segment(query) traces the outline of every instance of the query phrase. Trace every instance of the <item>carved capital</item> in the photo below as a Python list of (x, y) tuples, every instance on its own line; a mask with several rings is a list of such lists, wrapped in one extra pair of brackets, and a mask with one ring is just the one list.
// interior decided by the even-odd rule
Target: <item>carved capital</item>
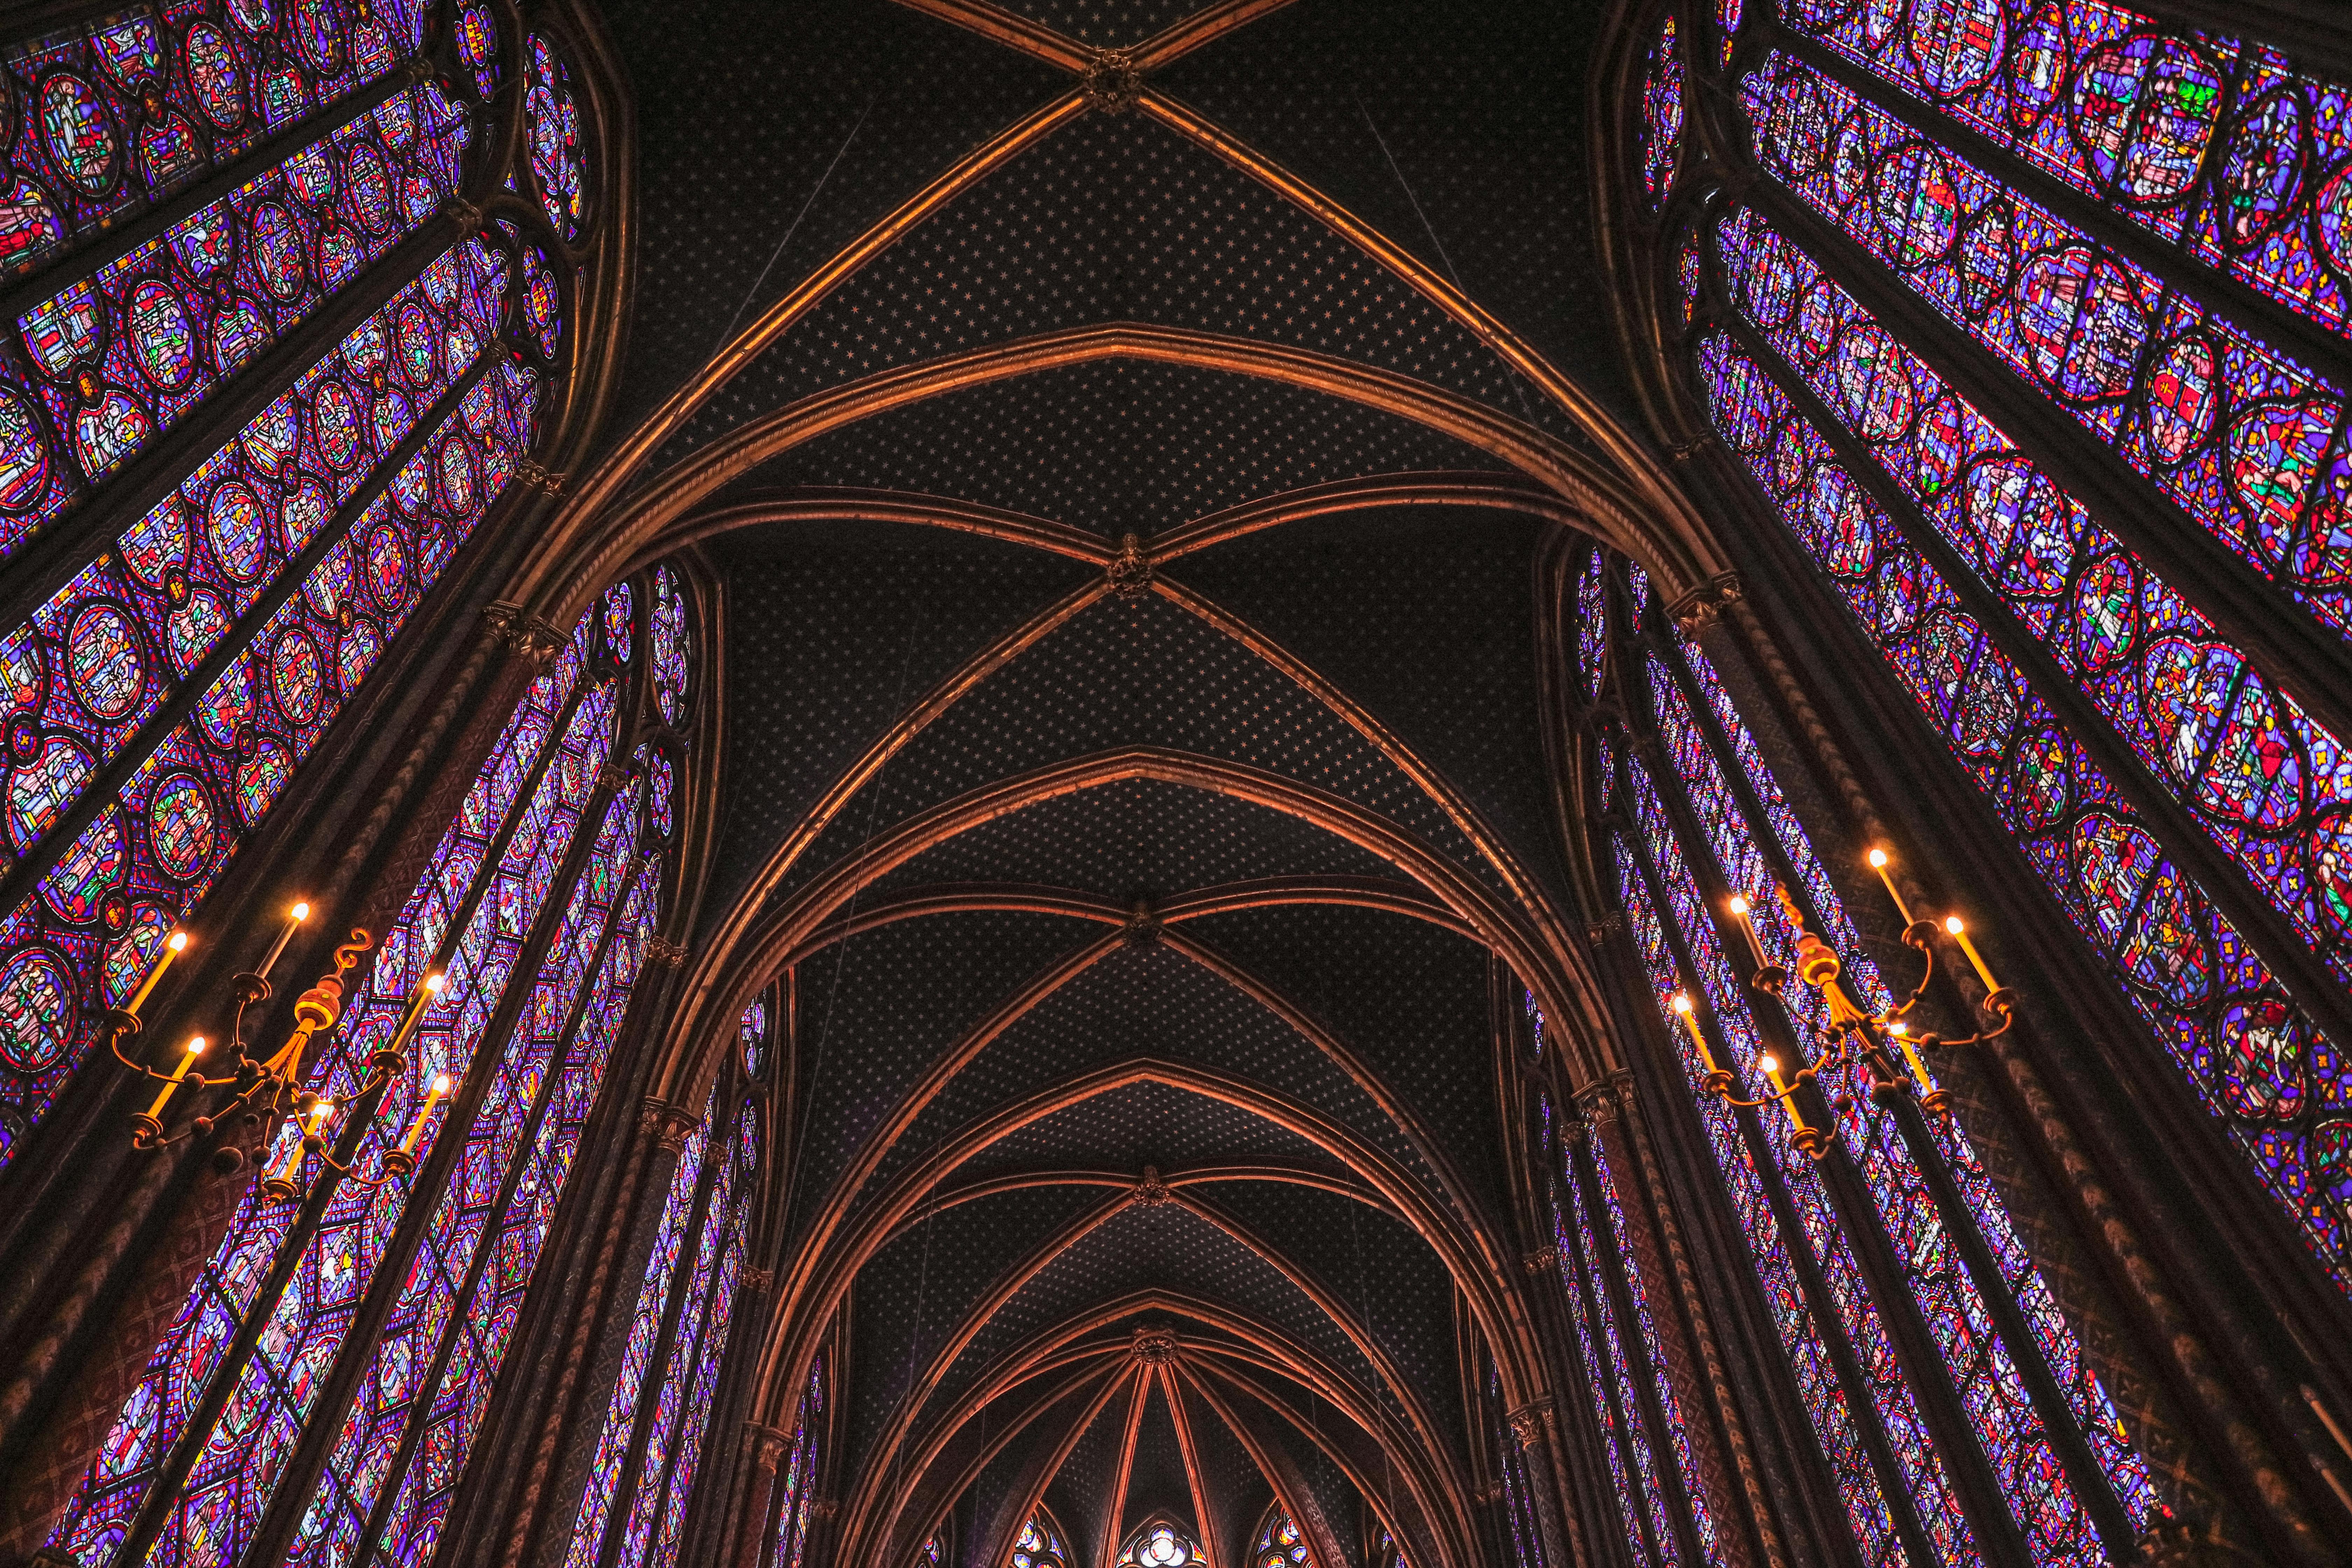
[(673, 970), (682, 967), (688, 954), (688, 950), (682, 945), (656, 937), (647, 939), (645, 947), (645, 962)]
[(1158, 1206), (1172, 1202), (1172, 1190), (1162, 1181), (1156, 1166), (1146, 1165), (1141, 1178), (1130, 1194), (1130, 1203), (1139, 1206)]
[(562, 630), (541, 616), (526, 612), (522, 606), (507, 601), (494, 601), (483, 609), (484, 619), (501, 646), (529, 661), (535, 668), (543, 669), (564, 647), (566, 639)]
[(1142, 89), (1142, 78), (1129, 53), (1120, 50), (1101, 50), (1095, 55), (1083, 74), (1080, 88), (1089, 110), (1110, 114), (1123, 114), (1139, 103)]
[(1543, 1440), (1546, 1427), (1552, 1416), (1552, 1403), (1549, 1395), (1541, 1395), (1507, 1415), (1507, 1420), (1521, 1450), (1532, 1450)]
[(757, 1422), (746, 1422), (746, 1436), (751, 1449), (755, 1468), (762, 1474), (773, 1474), (791, 1443), (792, 1434), (786, 1430)]
[(1131, 1340), (1131, 1353), (1137, 1360), (1156, 1365), (1164, 1364), (1174, 1359), (1179, 1344), (1173, 1331), (1164, 1326), (1146, 1324), (1134, 1329)]
[(561, 470), (552, 470), (531, 459), (524, 458), (516, 464), (515, 477), (522, 482), (551, 496), (561, 496), (564, 490), (566, 473)]
[(1525, 1271), (1531, 1275), (1538, 1275), (1559, 1268), (1561, 1261), (1561, 1253), (1557, 1247), (1523, 1254), (1522, 1265)]
[(1737, 574), (1725, 571), (1677, 597), (1666, 608), (1668, 617), (1685, 637), (1695, 637), (1714, 622), (1727, 606), (1742, 597), (1742, 587)]
[(699, 1120), (683, 1107), (648, 1096), (640, 1106), (639, 1131), (652, 1138), (657, 1146), (673, 1153), (680, 1151)]
[(1114, 593), (1122, 596), (1136, 596), (1148, 591), (1153, 577), (1154, 568), (1152, 560), (1138, 533), (1129, 532), (1122, 536), (1118, 552), (1106, 566), (1106, 576)]
[(1632, 1077), (1629, 1072), (1621, 1071), (1609, 1074), (1577, 1089), (1571, 1097), (1572, 1102), (1592, 1121), (1598, 1122), (1613, 1122), (1632, 1094)]

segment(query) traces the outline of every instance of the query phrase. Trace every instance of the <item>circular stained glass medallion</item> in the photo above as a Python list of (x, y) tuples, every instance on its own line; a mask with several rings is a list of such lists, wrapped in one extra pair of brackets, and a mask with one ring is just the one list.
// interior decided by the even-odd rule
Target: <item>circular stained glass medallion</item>
[(257, 268), (268, 291), (280, 301), (292, 300), (301, 292), (307, 280), (302, 236), (293, 217), (281, 204), (265, 203), (254, 211), (251, 226)]
[(157, 784), (149, 799), (146, 821), (155, 858), (165, 871), (184, 880), (201, 872), (213, 851), (216, 838), (216, 816), (205, 785), (193, 773), (183, 771), (170, 773)]
[(238, 582), (251, 582), (259, 575), (268, 563), (268, 521), (266, 508), (253, 491), (241, 481), (230, 480), (216, 488), (207, 510), (207, 537), (224, 570)]
[(124, 718), (135, 710), (144, 686), (145, 668), (131, 619), (121, 608), (102, 601), (86, 605), (73, 618), (67, 639), (68, 678), (75, 692), (93, 716), (109, 722)]
[(44, 79), (38, 89), (40, 118), (47, 147), (58, 169), (68, 184), (91, 195), (106, 195), (115, 182), (120, 150), (115, 129), (98, 92), (90, 84), (71, 71), (59, 71)]
[(71, 1035), (73, 985), (65, 965), (45, 950), (31, 947), (17, 953), (0, 968), (0, 1058), (15, 1071), (29, 1074), (46, 1070), (66, 1056)]
[(242, 89), (242, 73), (235, 50), (225, 35), (212, 22), (200, 19), (190, 25), (183, 44), (187, 76), (198, 108), (212, 124), (224, 131), (233, 130), (242, 122), (247, 113)]
[(340, 471), (350, 468), (358, 458), (363, 437), (360, 414), (353, 395), (341, 382), (331, 377), (323, 379), (315, 395), (312, 413), (314, 436), (320, 454), (331, 467)]
[(476, 470), (474, 458), (467, 443), (460, 437), (453, 436), (443, 444), (439, 463), (441, 485), (445, 503), (452, 513), (462, 516), (469, 510), (473, 503), (476, 486)]
[(176, 290), (163, 281), (150, 279), (133, 287), (129, 299), (129, 322), (131, 343), (142, 370), (158, 388), (176, 392), (193, 380), (196, 367), (194, 334), (185, 309)]
[(421, 304), (413, 300), (404, 303), (398, 313), (394, 331), (403, 373), (411, 385), (422, 390), (430, 384), (436, 368), (438, 334), (435, 322)]
[(362, 228), (374, 235), (388, 233), (394, 222), (392, 183), (381, 155), (371, 146), (363, 143), (354, 148), (347, 160), (345, 173), (352, 214)]
[(364, 566), (366, 581), (375, 602), (388, 612), (396, 612), (406, 592), (408, 569), (406, 545), (400, 528), (388, 521), (379, 524), (369, 532), (364, 546)]
[(309, 636), (299, 629), (290, 629), (278, 638), (270, 654), (272, 687), (279, 709), (289, 721), (298, 727), (310, 723), (320, 708), (324, 677), (318, 649)]

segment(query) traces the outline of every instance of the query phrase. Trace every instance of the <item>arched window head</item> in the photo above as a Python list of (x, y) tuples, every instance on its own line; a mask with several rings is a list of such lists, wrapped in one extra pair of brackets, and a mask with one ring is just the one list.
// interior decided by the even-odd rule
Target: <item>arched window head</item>
[(1069, 1557), (1062, 1538), (1046, 1511), (1041, 1506), (1024, 1525), (1015, 1542), (1010, 1559), (1011, 1568), (1069, 1568)]
[(1171, 1520), (1163, 1519), (1142, 1525), (1129, 1536), (1118, 1560), (1122, 1568), (1197, 1568), (1204, 1563), (1196, 1536)]
[(1314, 1568), (1314, 1562), (1302, 1533), (1287, 1511), (1278, 1500), (1271, 1506), (1259, 1533), (1253, 1555), (1254, 1568)]
[[(2327, 670), (2352, 653), (2352, 230), (2339, 217), (2352, 184), (2352, 92), (2255, 38), (2187, 30), (2124, 4), (2032, 0), (1788, 0), (1769, 29), (1748, 16), (1729, 90), (1689, 99), (1693, 116), (1721, 117), (1708, 145), (1744, 150), (1723, 174), (1682, 162), (1675, 228), (1652, 237), (1662, 340), (1678, 342), (1690, 392), (1785, 529), (1780, 540), (1843, 615), (1822, 632), (1876, 658), (1969, 784), (2145, 1032), (2126, 1047), (2218, 1121), (2336, 1285), (2352, 1291), (2352, 1166), (2340, 1158), (2335, 1067), (2352, 1039), (2352, 906), (2339, 873), (2352, 807), (2352, 706)], [(1640, 149), (1622, 174), (1627, 191), (1654, 196), (1655, 57), (1624, 119)]]

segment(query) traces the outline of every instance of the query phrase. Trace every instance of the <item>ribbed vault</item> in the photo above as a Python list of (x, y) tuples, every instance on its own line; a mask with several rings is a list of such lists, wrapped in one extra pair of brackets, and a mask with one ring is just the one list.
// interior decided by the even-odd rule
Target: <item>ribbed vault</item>
[[(1583, 340), (1528, 279), (1571, 279), (1498, 246), (1495, 203), (1519, 207), (1518, 229), (1575, 238), (1574, 24), (1538, 13), (1433, 39), (1405, 14), (1335, 0), (1123, 5), (840, 0), (778, 42), (746, 14), (674, 37), (661, 7), (615, 22), (709, 73), (698, 104), (643, 91), (648, 339), (632, 347), (630, 422), (535, 547), (516, 596), (552, 620), (628, 563), (694, 550), (717, 583), (725, 805), (657, 1098), (699, 1104), (746, 1004), (777, 996), (785, 1052), (763, 1252), (774, 1281), (748, 1363), (756, 1421), (784, 1423), (816, 1357), (828, 1356), (832, 1561), (900, 1565), (942, 1523), (964, 1568), (1001, 1568), (1023, 1523), (1043, 1508), (1087, 1568), (1158, 1518), (1197, 1538), (1214, 1568), (1243, 1562), (1268, 1503), (1281, 1502), (1328, 1568), (1360, 1562), (1375, 1521), (1429, 1568), (1496, 1562), (1490, 1489), (1500, 1417), (1549, 1394), (1523, 1298), (1528, 1229), (1503, 1150), (1525, 986), (1582, 1079), (1612, 1068), (1538, 713), (1560, 619), (1542, 613), (1567, 538), (1605, 540), (1693, 605), (1716, 592), (1719, 551), (1582, 369)], [(1460, 138), (1497, 73), (1544, 110), (1515, 135), (1523, 167)], [(720, 211), (711, 161), (731, 159), (774, 187)], [(1419, 37), (1425, 61), (1399, 75), (1397, 37)]]

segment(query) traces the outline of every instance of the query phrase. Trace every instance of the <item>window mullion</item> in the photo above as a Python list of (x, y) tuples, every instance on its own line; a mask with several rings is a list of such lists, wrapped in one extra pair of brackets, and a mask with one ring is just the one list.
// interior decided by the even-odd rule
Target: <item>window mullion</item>
[[(1940, 1219), (1957, 1246), (2073, 1487), (2092, 1515), (2105, 1544), (2120, 1558), (2137, 1550), (2133, 1523), (2083, 1436), (2079, 1419), (2067, 1402), (1978, 1220), (1906, 1082), (1899, 1084), (1885, 1102), (1906, 1148), (1927, 1184)], [(1827, 931), (1806, 879), (1800, 875), (1765, 813), (1746, 771), (1729, 745), (1715, 710), (1692, 676), (1681, 651), (1665, 635), (1654, 612), (1648, 634), (1652, 652), (1673, 678), (1745, 821), (1748, 835), (1816, 932)]]
[[(148, 1490), (113, 1560), (125, 1564), (144, 1560), (176, 1502), (188, 1473), (205, 1447), (228, 1399), (239, 1384), (260, 1338), (342, 1182), (331, 1168), (315, 1184), (274, 1253), (269, 1278), (245, 1314), (236, 1334), (209, 1374), (210, 1381)], [(517, 827), (549, 767), (560, 758), (562, 738), (580, 703), (597, 682), (584, 674), (550, 724), (540, 757), (515, 794), (514, 803), (488, 843), (464, 900), (452, 914), (436, 960), (441, 960), (469, 926), (496, 878)], [(358, 1152), (361, 1135), (376, 1114), (387, 1089), (380, 1089), (375, 1096), (352, 1107), (335, 1151), (337, 1160), (347, 1164)], [(415, 1180), (437, 1183), (442, 1166), (436, 1166), (448, 1122)], [(472, 1113), (464, 1098), (467, 1085), (451, 1103), (450, 1120)]]
[(2238, 280), (2148, 230), (2131, 223), (2076, 187), (2052, 176), (1961, 121), (1801, 32), (1776, 23), (1767, 25), (1764, 39), (1898, 121), (1927, 141), (1950, 148), (2025, 196), (2056, 214), (2098, 244), (2146, 268), (2172, 288), (2320, 370), (2336, 386), (2352, 386), (2352, 341)]
[(2352, 994), (2242, 870), (2124, 741), (2006, 602), (1990, 589), (1790, 365), (1742, 317), (1724, 328), (1789, 398), (1798, 416), (1811, 423), (1834, 450), (1848, 474), (1902, 529), (1905, 542), (1923, 557), (1993, 641), (2026, 675), (2035, 692), (2056, 713), (2071, 739), (2085, 750), (2163, 842), (2240, 931), (2247, 932), (2268, 964), (2285, 978), (2296, 1000), (2334, 1037), (2352, 1039)]
[[(1730, 1111), (1779, 1232), (1784, 1251), (1798, 1279), (1813, 1329), (1831, 1362), (1855, 1430), (1867, 1454), (1882, 1500), (1913, 1568), (1933, 1568), (1938, 1560), (1918, 1514), (1909, 1482), (1894, 1452), (1873, 1391), (1864, 1374), (1819, 1258), (1785, 1186), (1780, 1166), (1753, 1108), (1740, 1107)], [(1701, 973), (1679, 928), (1638, 825), (1628, 823), (1620, 838), (1633, 858), (1636, 870), (1679, 973), (1695, 976)], [(1704, 986), (1695, 999), (1706, 1007)]]
[[(580, 988), (552, 1039), (549, 1058), (459, 1289), (450, 1298), (449, 1317), (405, 1417), (394, 1458), (377, 1483), (378, 1489), (358, 1547), (362, 1563), (376, 1554), (378, 1540), (436, 1402), (440, 1383), (458, 1338), (466, 1331), (472, 1302), (496, 1247), (520, 1182), (530, 1166), (541, 1125), (563, 1081), (564, 1058), (576, 1036), (624, 918), (629, 894), (643, 868), (641, 826), (639, 841), (625, 851), (633, 872), (615, 888)], [(492, 1071), (506, 1054), (562, 920), (558, 900), (551, 898), (536, 942), (517, 957), (516, 975), (530, 975), (531, 984), (510, 986), (475, 1057)], [(584, 806), (569, 864), (554, 883), (571, 892), (593, 853), (596, 836), (588, 824), (600, 819), (620, 790), (600, 784)], [(278, 1501), (290, 1512), (297, 1497), (307, 1503), (313, 1481), (296, 1489), (285, 1482), (304, 1479), (290, 1470), (279, 1487)], [(446, 1183), (427, 1205), (413, 1193), (409, 1204), (427, 1221), (446, 1194)], [(342, 1423), (319, 1421), (315, 1430), (334, 1434)], [(257, 1543), (270, 1545), (268, 1520)]]
[(644, 1481), (644, 1463), (663, 1386), (675, 1356), (677, 1334), (699, 1256), (699, 1244), (721, 1173), (733, 1152), (724, 1147), (722, 1139), (708, 1131), (695, 1194), (679, 1234), (682, 1243), (667, 1280), (656, 1345), (641, 1376), (620, 1479), (607, 1507), (603, 1536), (593, 1560), (596, 1568), (611, 1568), (617, 1559), (636, 1493)]

